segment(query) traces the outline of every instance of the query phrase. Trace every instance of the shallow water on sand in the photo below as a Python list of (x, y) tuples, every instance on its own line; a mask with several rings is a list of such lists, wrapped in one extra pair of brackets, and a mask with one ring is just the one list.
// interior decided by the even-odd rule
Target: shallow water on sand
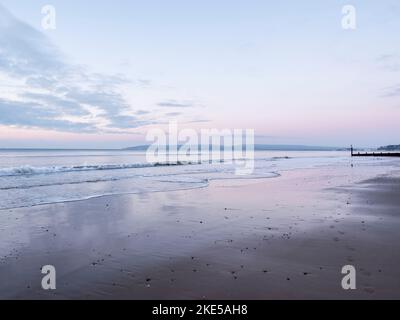
[[(271, 178), (279, 176), (279, 172), (299, 168), (309, 168), (324, 165), (341, 165), (352, 161), (347, 152), (293, 151), (255, 151), (254, 169), (252, 173), (244, 176), (236, 174), (236, 169), (241, 165), (237, 163), (208, 163), (194, 164), (182, 163), (175, 165), (151, 164), (146, 161), (145, 152), (120, 151), (64, 150), (51, 151), (47, 150), (1, 150), (0, 155), (0, 210), (44, 204), (85, 199), (106, 195), (132, 193), (155, 192), (199, 188), (207, 186), (210, 180), (221, 179), (264, 178)], [(365, 164), (375, 164), (379, 161), (390, 161), (382, 159), (358, 159)]]

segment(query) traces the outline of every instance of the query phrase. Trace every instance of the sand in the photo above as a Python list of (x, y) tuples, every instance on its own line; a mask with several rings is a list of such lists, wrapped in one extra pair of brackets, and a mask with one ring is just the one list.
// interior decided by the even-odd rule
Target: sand
[[(366, 167), (344, 166), (286, 171), (279, 178), (252, 180), (230, 180), (212, 181), (207, 188), (179, 191), (102, 197), (88, 200), (0, 211), (0, 298), (5, 299), (337, 299), (400, 299), (400, 175), (398, 171), (376, 166)], [(57, 271), (57, 289), (51, 292), (41, 289), (42, 265), (54, 265)], [(357, 273), (357, 290), (343, 290), (341, 268), (349, 264), (355, 266)]]

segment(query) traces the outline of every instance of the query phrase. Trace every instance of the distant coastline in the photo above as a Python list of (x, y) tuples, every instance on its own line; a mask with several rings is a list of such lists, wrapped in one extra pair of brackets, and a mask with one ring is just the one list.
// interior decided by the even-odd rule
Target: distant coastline
[[(254, 151), (350, 151), (350, 148), (346, 147), (315, 146), (301, 145), (280, 145), (258, 144), (254, 144)], [(146, 151), (149, 147), (149, 145), (140, 145), (136, 146), (123, 148), (57, 148), (0, 148), (0, 152), (3, 151), (26, 152), (33, 151), (31, 152), (61, 151)], [(354, 148), (354, 150), (400, 150), (400, 145), (396, 146), (391, 146), (376, 148)], [(388, 148), (392, 148), (393, 147), (397, 147), (397, 149), (385, 149)], [(179, 147), (182, 145), (178, 145), (178, 149)], [(223, 148), (221, 145), (221, 149)]]
[(400, 145), (386, 145), (388, 146), (383, 146), (378, 148), (377, 150), (380, 151), (400, 151)]
[[(349, 151), (350, 148), (339, 147), (319, 146), (297, 145), (277, 145), (255, 144), (253, 148), (257, 151)], [(0, 148), (0, 151), (19, 151), (23, 152), (36, 151), (86, 151), (146, 151), (149, 147), (149, 145), (140, 145), (136, 146), (122, 148), (61, 148)], [(182, 145), (178, 145), (178, 149), (179, 147)], [(221, 145), (221, 150), (223, 147)]]
[(86, 148), (0, 148), (0, 151), (18, 151), (22, 152), (37, 151), (121, 151), (126, 149), (108, 149), (96, 148), (92, 149)]
[[(273, 145), (259, 144), (255, 144), (253, 148), (257, 151), (346, 151), (351, 150), (348, 148), (337, 147), (317, 146), (295, 145)], [(139, 146), (129, 147), (121, 150), (140, 151), (145, 151), (150, 145), (141, 145)], [(178, 149), (180, 146), (178, 144)], [(223, 147), (221, 145), (221, 150)]]

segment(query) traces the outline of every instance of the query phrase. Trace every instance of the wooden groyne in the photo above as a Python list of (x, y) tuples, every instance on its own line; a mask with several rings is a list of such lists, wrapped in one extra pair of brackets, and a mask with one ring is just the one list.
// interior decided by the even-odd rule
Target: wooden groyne
[(351, 156), (354, 157), (400, 157), (400, 152), (354, 152), (354, 150), (352, 146), (351, 148)]
[(388, 152), (390, 153), (376, 152), (369, 153), (367, 152), (363, 153), (357, 152), (359, 153), (352, 153), (351, 156), (354, 157), (390, 157), (400, 157), (400, 153), (394, 153)]

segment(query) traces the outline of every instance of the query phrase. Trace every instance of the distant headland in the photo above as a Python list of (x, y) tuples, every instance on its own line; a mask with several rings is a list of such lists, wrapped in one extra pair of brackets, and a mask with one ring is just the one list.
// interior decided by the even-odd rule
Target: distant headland
[(400, 151), (400, 144), (398, 145), (392, 145), (382, 146), (378, 148), (378, 151)]
[[(346, 151), (351, 150), (348, 148), (337, 147), (317, 146), (295, 145), (273, 145), (259, 144), (255, 144), (254, 149), (258, 151)], [(144, 151), (148, 149), (150, 145), (140, 145), (126, 148), (121, 150), (140, 151)], [(178, 144), (178, 149), (180, 146)], [(202, 146), (199, 146), (199, 150), (200, 148)], [(223, 148), (223, 146), (220, 147)]]

